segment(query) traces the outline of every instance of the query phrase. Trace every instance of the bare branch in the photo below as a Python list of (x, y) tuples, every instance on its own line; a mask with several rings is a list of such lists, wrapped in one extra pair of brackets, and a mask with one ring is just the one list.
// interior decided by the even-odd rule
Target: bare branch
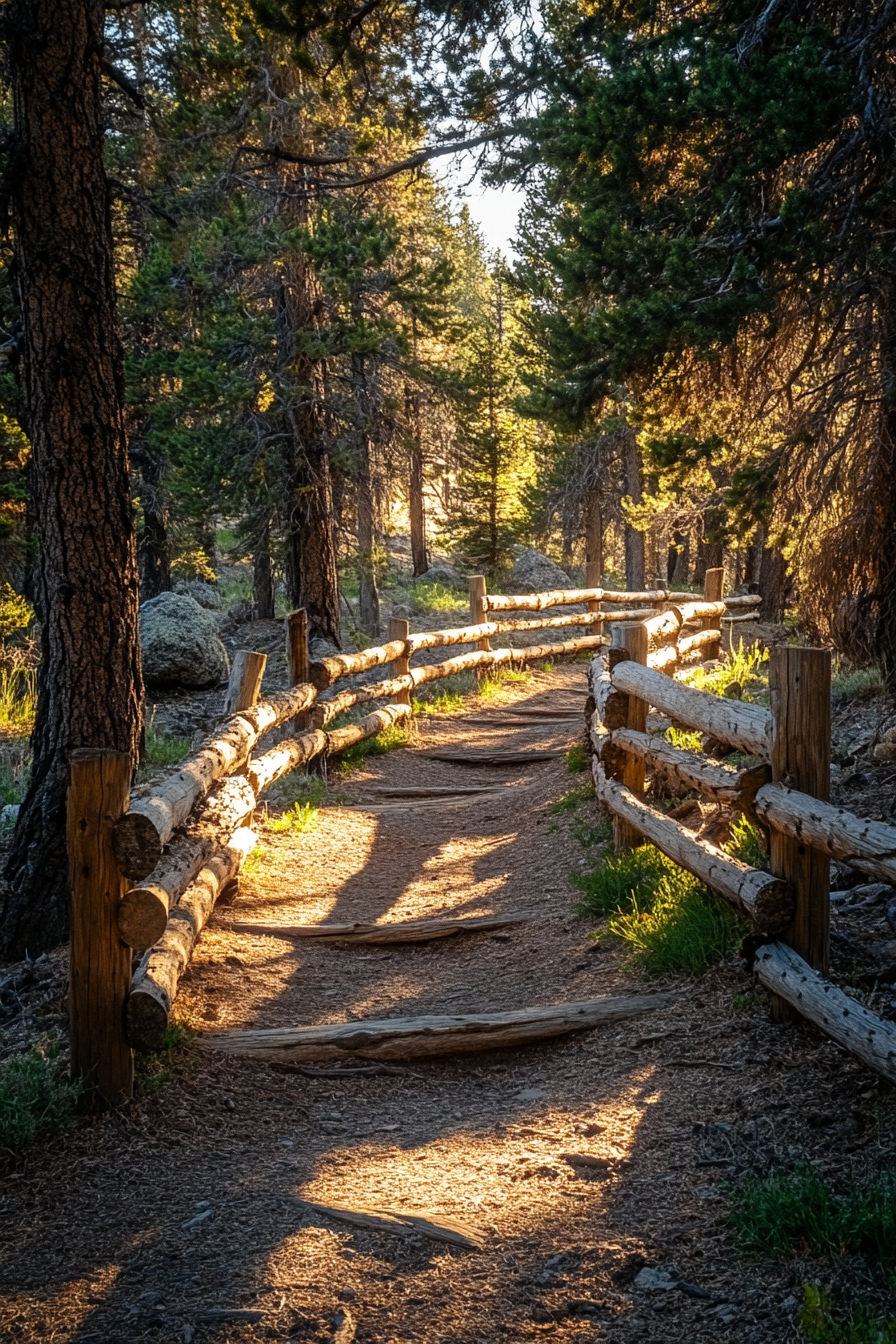
[(105, 58), (101, 58), (100, 65), (102, 71), (119, 86), (122, 90), (136, 105), (142, 109), (146, 108), (146, 101), (139, 89), (126, 75)]

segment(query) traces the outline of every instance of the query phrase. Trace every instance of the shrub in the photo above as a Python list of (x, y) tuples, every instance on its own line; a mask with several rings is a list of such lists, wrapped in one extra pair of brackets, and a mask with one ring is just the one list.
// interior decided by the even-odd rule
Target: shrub
[(737, 649), (724, 652), (718, 667), (708, 670), (702, 667), (692, 668), (682, 675), (682, 681), (695, 688), (722, 695), (732, 683), (738, 683), (742, 690), (742, 698), (747, 701), (768, 703), (768, 649), (758, 644), (745, 648), (742, 639)]
[(698, 752), (702, 751), (701, 736), (699, 732), (670, 727), (665, 734), (666, 740), (676, 748)]
[(37, 702), (37, 668), (23, 664), (16, 666), (0, 666), (0, 727), (23, 735), (29, 733), (33, 724)]
[(892, 1344), (896, 1339), (896, 1320), (882, 1316), (861, 1302), (846, 1301), (842, 1304), (835, 1304), (830, 1292), (820, 1284), (804, 1284), (804, 1299), (800, 1317), (800, 1324), (810, 1344)]
[(832, 678), (831, 693), (833, 703), (838, 706), (873, 695), (885, 688), (885, 681), (881, 668), (875, 665), (862, 668), (855, 668), (839, 664)]
[(13, 1152), (19, 1151), (40, 1136), (59, 1132), (70, 1125), (81, 1088), (67, 1081), (62, 1073), (51, 1043), (42, 1048), (35, 1046), (25, 1053), (14, 1056), (0, 1068), (0, 1148)]

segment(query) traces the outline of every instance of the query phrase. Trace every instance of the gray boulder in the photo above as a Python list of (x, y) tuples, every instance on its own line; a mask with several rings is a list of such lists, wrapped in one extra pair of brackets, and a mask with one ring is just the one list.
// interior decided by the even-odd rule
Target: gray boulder
[(463, 577), (448, 561), (437, 561), (418, 579), (422, 582), (437, 583), (449, 586), (465, 586), (465, 581)]
[(567, 573), (558, 565), (536, 549), (527, 547), (522, 550), (515, 561), (508, 580), (508, 590), (520, 594), (533, 593), (563, 589), (570, 589), (575, 586)]
[(190, 597), (202, 607), (208, 610), (217, 610), (221, 608), (221, 600), (220, 595), (216, 587), (205, 581), (196, 578), (188, 580), (182, 579), (174, 583), (173, 591), (177, 594)]
[(166, 592), (143, 604), (139, 616), (144, 678), (148, 684), (159, 686), (207, 687), (226, 681), (230, 668), (228, 655), (219, 637), (217, 623), (214, 616), (191, 597), (180, 593)]

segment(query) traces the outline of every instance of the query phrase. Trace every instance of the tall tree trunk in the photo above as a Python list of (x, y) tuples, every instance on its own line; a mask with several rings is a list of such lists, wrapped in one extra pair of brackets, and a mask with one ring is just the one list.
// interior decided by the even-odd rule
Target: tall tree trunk
[(677, 587), (688, 584), (690, 551), (690, 539), (687, 533), (676, 530), (672, 534), (672, 543), (669, 548), (669, 552), (667, 572), (670, 586)]
[(604, 572), (604, 537), (603, 514), (601, 490), (599, 485), (593, 485), (586, 496), (584, 513), (586, 572), (596, 572), (600, 577), (599, 584)]
[(138, 537), (137, 548), (141, 601), (149, 600), (171, 589), (170, 557), (168, 543), (168, 505), (162, 483), (164, 470), (163, 463), (144, 448), (131, 453), (132, 460), (139, 469), (141, 481), (139, 491), (143, 517), (143, 524)]
[(253, 594), (256, 619), (263, 620), (273, 620), (275, 616), (275, 607), (270, 545), (270, 532), (269, 525), (266, 521), (261, 529), (253, 550)]
[(896, 333), (892, 329), (896, 324), (896, 296), (891, 296), (888, 319), (892, 313), (890, 339), (883, 343), (888, 356), (887, 365), (884, 370), (881, 423), (882, 489), (882, 532), (877, 586), (878, 596), (878, 627), (875, 653), (883, 662), (889, 691), (896, 693)]
[(43, 653), (33, 751), (32, 779), (18, 819), (6, 875), (10, 887), (2, 924), (2, 951), (10, 957), (37, 953), (64, 938), (69, 917), (65, 810), (69, 752), (77, 746), (116, 749), (138, 757), (142, 727), (142, 686), (138, 629), (138, 577), (122, 405), (122, 353), (117, 334), (112, 239), (103, 159), (104, 137), (100, 66), (103, 50), (104, 9), (99, 0), (12, 0), (6, 12), (17, 143), (13, 195), (16, 259), (24, 322), (24, 395), (32, 453), (31, 486), (36, 505), (40, 551), (38, 606)]
[(781, 550), (774, 546), (764, 545), (761, 554), (759, 572), (759, 588), (761, 599), (758, 614), (760, 620), (781, 623), (785, 612), (787, 579), (786, 562)]
[(425, 573), (429, 567), (426, 543), (424, 481), (424, 461), (422, 443), (421, 404), (420, 393), (406, 391), (405, 397), (406, 415), (410, 438), (408, 490), (409, 496), (409, 513), (412, 567), (413, 575), (417, 577)]
[(278, 340), (280, 345), (279, 376), (286, 405), (290, 439), (290, 466), (288, 475), (287, 572), (291, 605), (307, 609), (310, 638), (324, 638), (340, 648), (338, 573), (332, 485), (329, 459), (326, 452), (323, 418), (323, 372), (320, 362), (296, 350), (298, 333), (312, 333), (318, 325), (320, 293), (316, 276), (305, 254), (296, 252), (285, 267), (279, 298)]
[(374, 637), (380, 632), (380, 609), (376, 570), (376, 525), (370, 432), (373, 410), (365, 358), (363, 354), (355, 353), (351, 356), (352, 384), (361, 421), (356, 448), (355, 481), (359, 575), (360, 582), (359, 611), (361, 625), (367, 634)]
[[(646, 581), (646, 555), (645, 534), (626, 521), (624, 527), (626, 586), (629, 591), (644, 590)], [(625, 491), (634, 504), (640, 504), (643, 498), (641, 457), (634, 431), (628, 431), (624, 437), (623, 450), (623, 470)]]

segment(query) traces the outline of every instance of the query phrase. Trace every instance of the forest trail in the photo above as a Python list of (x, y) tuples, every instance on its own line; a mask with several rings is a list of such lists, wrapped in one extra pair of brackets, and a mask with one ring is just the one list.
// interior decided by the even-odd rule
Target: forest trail
[[(789, 1266), (745, 1261), (727, 1219), (726, 1179), (788, 1149), (827, 1161), (862, 1134), (832, 1142), (804, 1124), (810, 1110), (848, 1117), (857, 1093), (875, 1086), (871, 1076), (806, 1027), (773, 1027), (760, 1004), (734, 1012), (731, 998), (749, 985), (734, 962), (693, 981), (682, 977), (676, 1007), (611, 1028), (562, 1037), (528, 1048), (410, 1062), (406, 1073), (318, 1078), (182, 1046), (144, 1066), (134, 1105), (81, 1126), (63, 1142), (34, 1149), (3, 1194), (0, 1339), (12, 1341), (152, 1341), (283, 1339), (467, 1344), (538, 1339), (771, 1344), (797, 1338)], [(264, 830), (237, 902), (218, 911), (184, 980), (176, 1016), (196, 1029), (336, 1022), (359, 1018), (506, 1009), (636, 991), (644, 986), (616, 950), (589, 943), (587, 926), (572, 916), (568, 871), (588, 855), (573, 834), (575, 814), (551, 812), (552, 804), (588, 777), (567, 774), (562, 752), (581, 737), (586, 667), (576, 662), (510, 687), (500, 701), (460, 716), (418, 720), (416, 742), (334, 780), (312, 833)], [(370, 922), (529, 909), (533, 920), (499, 931), (391, 947), (314, 945), (232, 932), (230, 920)], [(447, 1216), (478, 1229), (484, 1249), (462, 1250), (425, 1238), (354, 1229), (310, 1208), (304, 1201)], [(539, 764), (472, 768), (433, 759), (433, 752), (488, 748), (555, 752)], [(408, 801), (397, 793), (424, 786), (445, 792), (487, 785), (487, 794)], [(579, 823), (594, 823), (593, 802), (579, 807)], [(515, 712), (558, 710), (557, 721)], [(568, 1154), (586, 1155), (593, 1165), (569, 1164)]]

